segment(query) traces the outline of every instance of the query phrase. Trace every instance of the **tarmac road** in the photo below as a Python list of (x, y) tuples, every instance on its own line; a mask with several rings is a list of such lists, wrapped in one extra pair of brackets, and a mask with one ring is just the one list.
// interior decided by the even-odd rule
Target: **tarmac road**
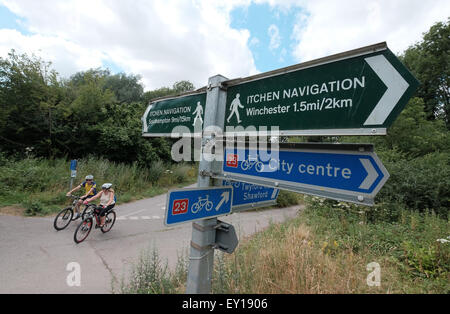
[[(73, 242), (73, 234), (80, 220), (73, 222), (63, 231), (56, 231), (53, 227), (54, 217), (38, 218), (0, 215), (0, 293), (112, 293), (112, 282), (117, 288), (118, 282), (129, 274), (132, 263), (136, 262), (142, 250), (156, 247), (161, 258), (167, 261), (170, 268), (174, 267), (180, 254), (187, 255), (192, 231), (192, 224), (188, 223), (170, 227), (164, 226), (166, 194), (155, 197), (117, 206), (116, 205), (117, 221), (109, 233), (104, 234), (98, 229), (93, 229), (85, 241), (78, 245)], [(300, 206), (290, 208), (236, 213), (219, 219), (234, 225), (240, 239), (268, 226), (270, 222), (280, 222), (295, 216)], [(80, 266), (80, 286), (69, 286), (67, 282), (72, 276), (74, 268), (67, 267), (74, 261)]]

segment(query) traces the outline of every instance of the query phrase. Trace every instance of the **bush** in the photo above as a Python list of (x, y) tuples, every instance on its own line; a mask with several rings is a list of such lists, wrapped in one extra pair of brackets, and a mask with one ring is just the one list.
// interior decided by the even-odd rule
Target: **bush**
[(390, 174), (390, 178), (377, 196), (377, 202), (390, 203), (388, 206), (394, 207), (397, 204), (402, 204), (408, 208), (422, 212), (432, 210), (443, 217), (447, 217), (450, 206), (450, 154), (444, 153), (433, 153), (425, 156), (416, 158), (409, 160), (403, 159), (395, 161), (384, 161), (386, 168)]
[(281, 208), (298, 205), (300, 200), (300, 196), (298, 193), (282, 190), (280, 190), (277, 200), (277, 207)]
[(158, 161), (153, 162), (148, 169), (148, 174), (150, 182), (152, 182), (154, 185), (159, 180), (164, 173), (165, 171), (166, 166), (164, 164), (161, 160), (156, 160)]
[(173, 171), (173, 176), (175, 183), (180, 183), (187, 182), (190, 176), (190, 174), (192, 167), (186, 164), (181, 164), (175, 166), (172, 171)]
[(32, 216), (41, 215), (44, 213), (44, 209), (42, 203), (38, 201), (32, 201), (34, 202), (26, 203), (25, 206), (26, 207), (25, 214), (28, 216)]
[(132, 266), (131, 275), (127, 284), (123, 278), (119, 289), (119, 293), (126, 294), (156, 294), (169, 293), (167, 294), (179, 293), (186, 280), (187, 272), (187, 261), (183, 256), (179, 257), (175, 272), (171, 272), (168, 268), (167, 261), (163, 263), (156, 248), (155, 248), (142, 251), (137, 263)]
[(413, 277), (418, 276), (420, 277), (433, 278), (445, 277), (450, 271), (450, 257), (448, 253), (448, 248), (445, 253), (445, 248), (442, 247), (449, 244), (436, 242), (431, 245), (423, 246), (423, 244), (410, 241), (405, 241), (402, 245), (404, 252), (404, 256), (400, 259), (409, 266), (410, 275)]

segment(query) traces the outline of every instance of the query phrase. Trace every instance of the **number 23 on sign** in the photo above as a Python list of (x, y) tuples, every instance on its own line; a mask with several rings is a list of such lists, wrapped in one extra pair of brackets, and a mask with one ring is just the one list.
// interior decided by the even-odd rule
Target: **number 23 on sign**
[(176, 215), (183, 214), (187, 213), (188, 209), (188, 205), (189, 201), (188, 199), (179, 199), (173, 201), (172, 211), (172, 215)]

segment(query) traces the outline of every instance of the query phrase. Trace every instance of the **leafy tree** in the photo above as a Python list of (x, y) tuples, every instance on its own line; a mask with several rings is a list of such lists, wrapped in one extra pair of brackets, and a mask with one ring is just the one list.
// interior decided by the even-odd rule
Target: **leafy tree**
[(187, 81), (181, 81), (173, 84), (173, 90), (177, 93), (181, 93), (190, 91), (194, 90), (194, 86), (191, 82)]
[(142, 98), (145, 104), (147, 104), (153, 100), (154, 99), (167, 96), (177, 95), (185, 92), (194, 90), (195, 88), (193, 84), (191, 82), (187, 81), (181, 81), (173, 84), (172, 88), (167, 87), (163, 87), (152, 91), (145, 92)]
[(143, 94), (143, 86), (139, 82), (141, 78), (139, 75), (128, 75), (124, 73), (118, 73), (120, 74), (106, 76), (104, 88), (111, 90), (115, 94), (116, 98), (119, 103), (128, 103), (137, 102), (141, 101)]
[(424, 109), (424, 101), (420, 98), (413, 98), (408, 104), (388, 131), (388, 135), (383, 138), (378, 138), (377, 143), (387, 149), (397, 149), (411, 157), (423, 156), (429, 153), (446, 151), (450, 152), (450, 134), (446, 128), (445, 124), (442, 120), (434, 121), (427, 121)]
[(51, 63), (43, 61), (35, 56), (29, 57), (25, 54), (19, 55), (12, 49), (6, 59), (0, 58), (0, 139), (0, 149), (10, 153), (23, 153), (28, 150), (32, 150), (39, 155), (53, 156), (54, 152), (52, 148), (53, 136), (53, 131), (55, 123), (55, 111), (62, 98), (61, 87), (57, 79), (57, 73), (50, 69)]
[(450, 129), (450, 17), (446, 23), (440, 22), (432, 26), (428, 32), (424, 34), (422, 41), (415, 45), (408, 48), (405, 52), (401, 59), (421, 83), (418, 90), (417, 96), (424, 100), (426, 116), (429, 119), (443, 118), (446, 122), (448, 128)]

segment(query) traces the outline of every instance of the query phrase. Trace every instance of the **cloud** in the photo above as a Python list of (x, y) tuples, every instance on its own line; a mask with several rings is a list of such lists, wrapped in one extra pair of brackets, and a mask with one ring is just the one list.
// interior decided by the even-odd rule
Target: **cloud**
[(279, 30), (277, 26), (273, 24), (271, 24), (268, 29), (268, 34), (270, 38), (270, 42), (269, 47), (270, 50), (274, 50), (278, 49), (281, 43), (281, 38)]
[(146, 89), (154, 89), (163, 86), (169, 86), (179, 80), (189, 80), (197, 87), (204, 86), (210, 76), (221, 74), (230, 78), (243, 77), (257, 73), (253, 57), (258, 58), (258, 51), (265, 48), (258, 39), (246, 29), (231, 29), (230, 12), (237, 7), (248, 9), (251, 3), (269, 4), (274, 13), (297, 14), (288, 45), (285, 34), (282, 42), (279, 28), (274, 24), (269, 27), (267, 32), (270, 37), (269, 51), (273, 52), (278, 49), (280, 62), (293, 55), (297, 63), (380, 42), (386, 40), (393, 53), (400, 53), (408, 47), (421, 39), (423, 33), (435, 22), (446, 20), (450, 7), (449, 0), (369, 0), (365, 1), (355, 0), (338, 1), (334, 0), (210, 0), (206, 1), (146, 0), (123, 1), (119, 0), (66, 0), (62, 1), (46, 0), (0, 0), (0, 4), (4, 5), (20, 19), (20, 24), (27, 33), (9, 29), (0, 29), (0, 56), (5, 56), (12, 47), (19, 52), (34, 52), (47, 61), (52, 61), (56, 70), (65, 76), (111, 63), (129, 73), (140, 74)]
[[(8, 33), (7, 39), (0, 35), (0, 53), (5, 56), (5, 50), (12, 48), (27, 51), (40, 51), (54, 62), (56, 70), (65, 75), (107, 63), (113, 63), (128, 73), (140, 74), (147, 89), (170, 86), (176, 81), (188, 80), (198, 87), (206, 85), (208, 77), (219, 74), (232, 78), (251, 75), (257, 72), (251, 52), (248, 46), (250, 35), (247, 30), (235, 30), (230, 27), (229, 13), (233, 6), (229, 4), (222, 4), (218, 1), (187, 1), (165, 0), (150, 1), (138, 0), (132, 2), (115, 0), (67, 0), (63, 1), (43, 0), (39, 1), (29, 0), (0, 0), (13, 13), (24, 19), (24, 25), (32, 34)], [(232, 2), (239, 6), (242, 2)], [(7, 34), (3, 28), (1, 35)]]
[(298, 62), (302, 62), (384, 41), (386, 41), (390, 49), (395, 53), (399, 54), (422, 38), (422, 33), (427, 31), (436, 22), (445, 21), (450, 11), (450, 2), (446, 0), (434, 0), (430, 1), (414, 0), (391, 0), (363, 1), (357, 0), (335, 1), (316, 0), (298, 2), (305, 10), (304, 14), (299, 15), (293, 33), (292, 38), (295, 42), (293, 54)]

